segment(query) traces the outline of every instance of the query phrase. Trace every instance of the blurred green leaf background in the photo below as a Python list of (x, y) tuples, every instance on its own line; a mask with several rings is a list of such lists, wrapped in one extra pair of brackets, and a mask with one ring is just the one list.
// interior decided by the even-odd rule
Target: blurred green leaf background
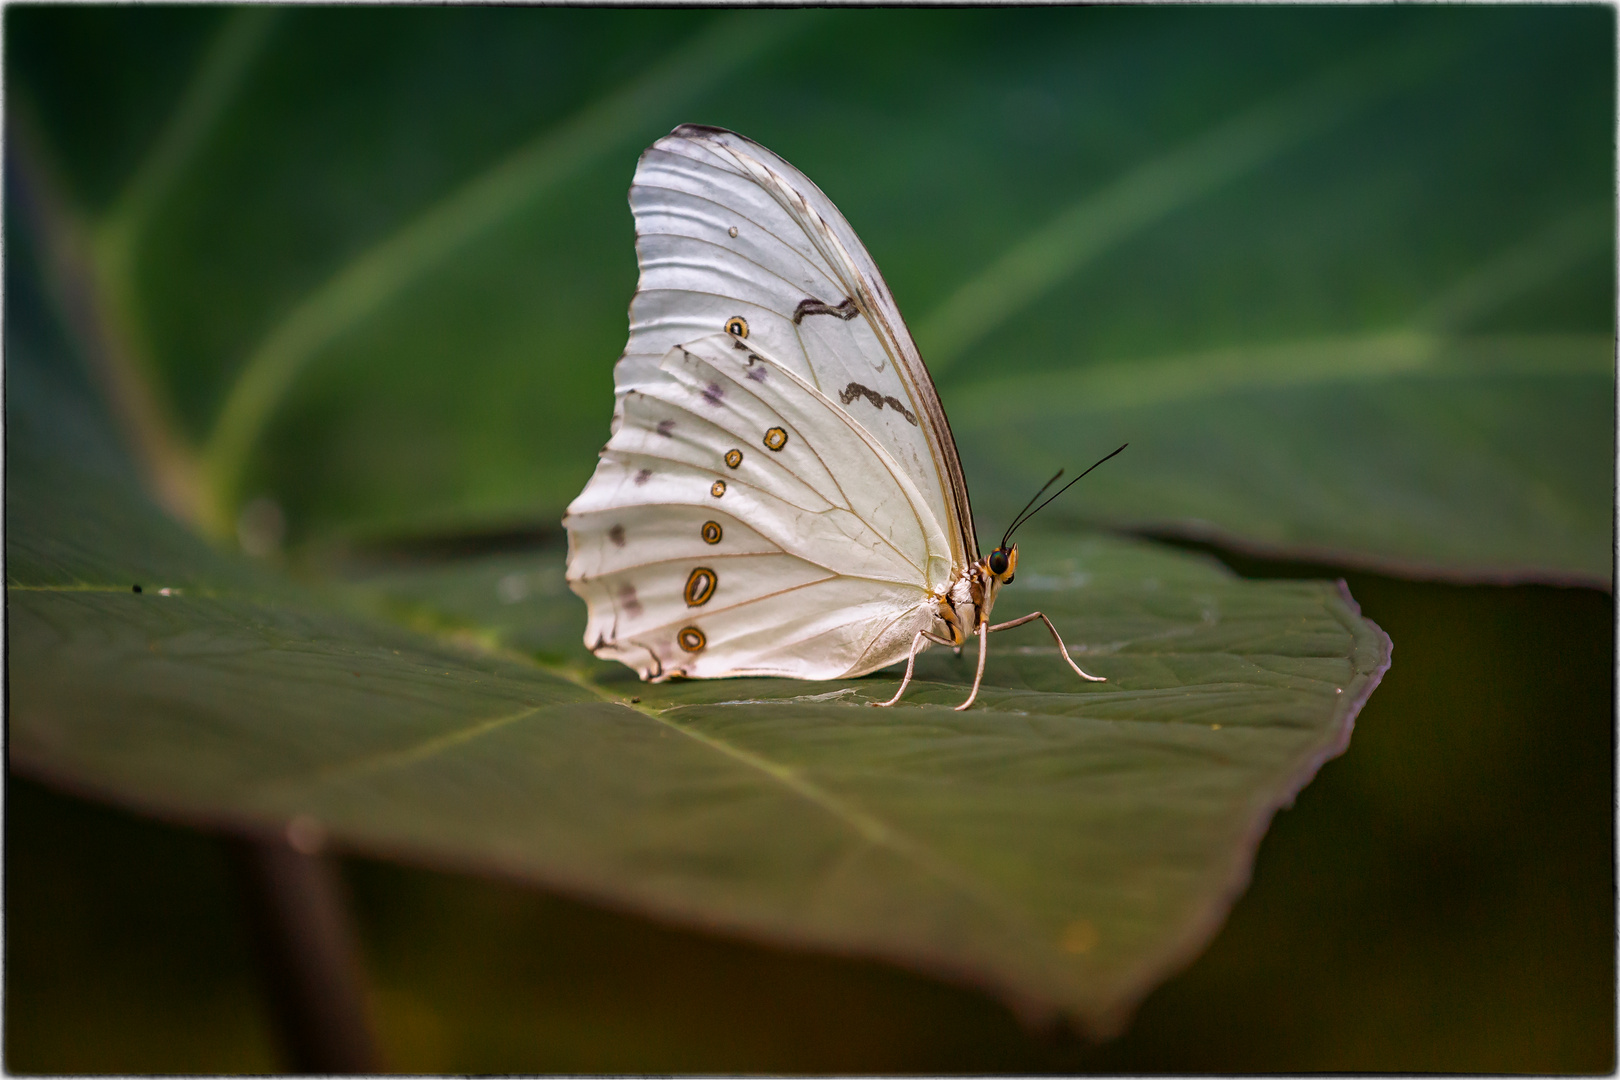
[(1137, 451), (1065, 507), (1073, 519), (1167, 528), (1433, 573), (1608, 578), (1612, 308), (1611, 67), (1603, 12), (1210, 9), (818, 12), (261, 10), (21, 12), (11, 35), (12, 109), (86, 223), (93, 265), (130, 366), (153, 376), (151, 414), (180, 433), (179, 504), (222, 534), (253, 495), (277, 499), (294, 541), (553, 521), (589, 474), (611, 405), (611, 374), (635, 277), (625, 193), (634, 155), (677, 122), (693, 118), (743, 131), (808, 169), (857, 226), (900, 296), (956, 423), (981, 515), (999, 521), (1058, 463), (1134, 438)]
[[(1263, 846), (1254, 885), (1208, 953), (1151, 997), (1126, 1037), (1098, 1048), (1026, 1032), (992, 999), (869, 963), (707, 937), (488, 881), (355, 859), (348, 864), (388, 1061), (407, 1070), (1609, 1070), (1614, 1060), (1611, 689), (1614, 387), (1614, 14), (1609, 8), (1117, 8), (924, 11), (13, 7), (6, 12), (8, 198), (60, 223), (43, 283), (8, 258), (8, 322), (38, 293), (64, 313), (150, 489), (176, 515), (226, 547), (268, 539), (269, 562), (312, 581), (354, 551), (415, 550), (433, 537), (552, 532), (604, 440), (635, 266), (625, 190), (639, 150), (683, 120), (730, 126), (771, 147), (812, 175), (862, 234), (908, 316), (954, 422), (983, 529), (1001, 520), (1052, 470), (1131, 440), (1132, 449), (1053, 509), (1054, 521), (1205, 543), (1248, 576), (1337, 576), (1397, 643), (1395, 667), (1359, 721), (1355, 745), (1284, 813)], [(267, 1070), (275, 1064), (214, 842), (13, 781), (8, 802), (7, 1066), (22, 1070)]]

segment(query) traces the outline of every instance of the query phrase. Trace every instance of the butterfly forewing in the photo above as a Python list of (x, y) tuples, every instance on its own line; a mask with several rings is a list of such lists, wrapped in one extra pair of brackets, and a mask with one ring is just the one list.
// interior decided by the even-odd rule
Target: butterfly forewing
[(626, 355), (633, 373), (657, 362), (668, 348), (722, 328), (736, 315), (744, 320), (750, 337), (824, 393), (843, 403), (917, 482), (947, 534), (955, 561), (963, 565), (978, 557), (957, 453), (934, 386), (873, 260), (836, 207), (808, 178), (772, 152), (734, 133), (687, 124), (645, 152), (631, 190), (642, 276), (631, 310), (631, 333)]

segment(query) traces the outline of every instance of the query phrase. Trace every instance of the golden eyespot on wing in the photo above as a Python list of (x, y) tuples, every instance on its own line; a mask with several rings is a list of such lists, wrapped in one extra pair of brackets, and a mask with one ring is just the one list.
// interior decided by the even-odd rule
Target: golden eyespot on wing
[(739, 234), (739, 229), (735, 226), (731, 226), (728, 230), (728, 235), (732, 238), (736, 238)]
[(733, 448), (726, 453), (724, 457), (725, 464), (732, 469), (739, 467), (743, 459), (743, 455), (740, 449)]
[(765, 446), (772, 451), (779, 451), (786, 445), (788, 438), (786, 431), (780, 427), (772, 427), (766, 433), (763, 441)]
[(725, 329), (728, 334), (740, 339), (746, 339), (749, 335), (749, 328), (746, 320), (740, 316), (733, 316), (727, 321)]
[(716, 521), (706, 521), (702, 527), (701, 534), (704, 541), (710, 545), (719, 543), (723, 535), (722, 527)]
[(711, 487), (710, 492), (713, 497), (717, 498), (722, 497), (726, 490), (726, 483), (722, 480), (716, 480)]
[(680, 648), (689, 653), (695, 653), (703, 649), (706, 643), (705, 635), (696, 627), (689, 626), (680, 630), (677, 635), (677, 642)]
[(694, 568), (689, 576), (684, 591), (685, 602), (690, 607), (703, 606), (713, 595), (717, 586), (717, 576), (713, 570), (705, 567)]

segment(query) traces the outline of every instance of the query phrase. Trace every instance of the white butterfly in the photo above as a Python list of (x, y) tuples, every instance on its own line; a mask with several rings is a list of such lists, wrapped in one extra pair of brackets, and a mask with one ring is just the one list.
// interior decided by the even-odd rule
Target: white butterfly
[(601, 657), (620, 660), (649, 680), (769, 675), (811, 679), (853, 678), (906, 659), (906, 673), (892, 706), (908, 685), (917, 653), (931, 642), (958, 648), (972, 635), (979, 636), (978, 672), (963, 710), (974, 702), (984, 673), (987, 634), (1042, 619), (1071, 667), (1086, 680), (1103, 681), (1075, 665), (1051, 621), (1039, 612), (996, 626), (988, 622), (999, 588), (1013, 580), (1018, 550), (1007, 541), (981, 559), (957, 450), (935, 387), (873, 260), (834, 204), (804, 174), (753, 141), (723, 129), (684, 124), (642, 154), (630, 191), (641, 277), (630, 307), (630, 339), (615, 369), (616, 399), (611, 435), (592, 478), (567, 510), (569, 584), (589, 605), (585, 644)]

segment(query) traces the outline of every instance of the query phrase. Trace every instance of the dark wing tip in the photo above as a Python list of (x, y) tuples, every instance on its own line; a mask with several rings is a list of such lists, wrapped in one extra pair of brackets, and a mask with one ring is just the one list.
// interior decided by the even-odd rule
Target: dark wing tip
[(687, 123), (679, 125), (670, 132), (670, 136), (687, 137), (696, 137), (706, 135), (736, 135), (736, 133), (724, 128), (708, 125)]

